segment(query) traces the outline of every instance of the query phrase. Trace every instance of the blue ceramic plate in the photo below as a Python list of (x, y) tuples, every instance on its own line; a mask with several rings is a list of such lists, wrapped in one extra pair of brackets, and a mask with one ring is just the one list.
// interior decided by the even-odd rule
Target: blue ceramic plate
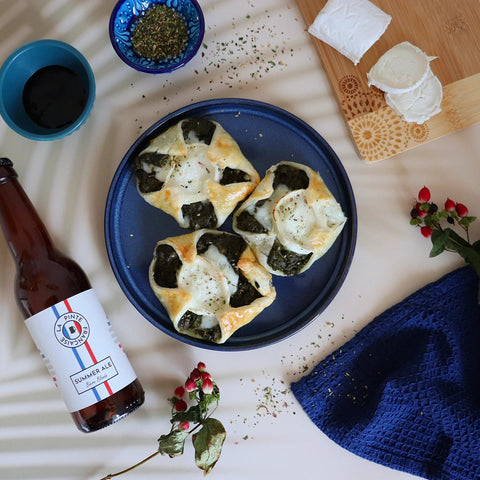
[[(352, 260), (356, 239), (357, 216), (354, 197), (350, 183), (342, 164), (328, 144), (315, 130), (298, 118), (282, 109), (257, 101), (238, 99), (219, 99), (190, 105), (170, 114), (149, 128), (130, 148), (117, 169), (108, 194), (105, 217), (106, 246), (113, 271), (126, 296), (143, 316), (162, 331), (188, 344), (215, 350), (245, 350), (265, 346), (286, 338), (312, 321), (332, 300), (342, 285)], [(165, 310), (150, 288), (148, 270), (157, 240), (186, 233), (170, 216), (148, 204), (137, 192), (135, 176), (132, 171), (132, 163), (137, 154), (147, 146), (149, 141), (182, 119), (192, 117), (212, 119), (220, 123), (238, 143), (242, 151), (262, 177), (270, 166), (284, 160), (303, 163), (318, 171), (346, 214), (348, 220), (341, 234), (328, 252), (303, 274), (292, 277), (274, 277), (273, 282), (277, 292), (276, 300), (250, 323), (237, 331), (225, 344), (217, 345), (179, 334), (174, 328)], [(227, 222), (221, 229), (231, 231), (231, 222)]]

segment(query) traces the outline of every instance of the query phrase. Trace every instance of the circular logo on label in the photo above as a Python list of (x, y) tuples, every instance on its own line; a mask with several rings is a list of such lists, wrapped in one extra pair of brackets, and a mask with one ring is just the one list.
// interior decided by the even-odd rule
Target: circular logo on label
[(70, 348), (75, 348), (84, 344), (88, 339), (90, 332), (90, 327), (85, 317), (78, 313), (74, 312), (67, 312), (59, 317), (55, 323), (55, 336), (58, 342), (64, 346)]

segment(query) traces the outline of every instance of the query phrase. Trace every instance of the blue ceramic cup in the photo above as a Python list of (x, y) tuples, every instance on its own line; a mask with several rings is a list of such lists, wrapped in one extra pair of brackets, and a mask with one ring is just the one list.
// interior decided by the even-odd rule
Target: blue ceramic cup
[[(6, 60), (0, 70), (0, 113), (5, 121), (14, 131), (23, 136), (35, 140), (54, 140), (70, 134), (81, 126), (85, 121), (93, 106), (95, 95), (95, 79), (90, 66), (82, 54), (76, 49), (70, 45), (60, 41), (47, 39), (32, 42), (24, 45), (12, 53)], [(36, 72), (45, 67), (54, 66), (66, 67), (80, 78), (86, 89), (86, 100), (85, 105), (79, 116), (71, 123), (65, 126), (57, 128), (49, 128), (39, 125), (27, 114), (23, 101), (23, 94), (26, 83)]]

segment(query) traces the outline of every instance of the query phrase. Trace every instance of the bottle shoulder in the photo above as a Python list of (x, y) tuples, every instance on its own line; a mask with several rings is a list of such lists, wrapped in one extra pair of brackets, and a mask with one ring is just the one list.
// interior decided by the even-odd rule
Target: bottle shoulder
[(40, 255), (18, 263), (15, 287), (17, 302), (25, 317), (28, 317), (45, 309), (59, 302), (91, 288), (91, 284), (82, 268), (71, 258), (55, 250), (46, 255)]

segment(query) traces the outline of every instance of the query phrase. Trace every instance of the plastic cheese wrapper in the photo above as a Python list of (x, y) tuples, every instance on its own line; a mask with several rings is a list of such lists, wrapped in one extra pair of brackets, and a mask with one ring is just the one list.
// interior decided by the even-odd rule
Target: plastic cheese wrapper
[(387, 14), (368, 0), (329, 0), (319, 13), (308, 30), (309, 33), (330, 45), (352, 61), (356, 65), (369, 48), (382, 36), (391, 21), (391, 16)]

